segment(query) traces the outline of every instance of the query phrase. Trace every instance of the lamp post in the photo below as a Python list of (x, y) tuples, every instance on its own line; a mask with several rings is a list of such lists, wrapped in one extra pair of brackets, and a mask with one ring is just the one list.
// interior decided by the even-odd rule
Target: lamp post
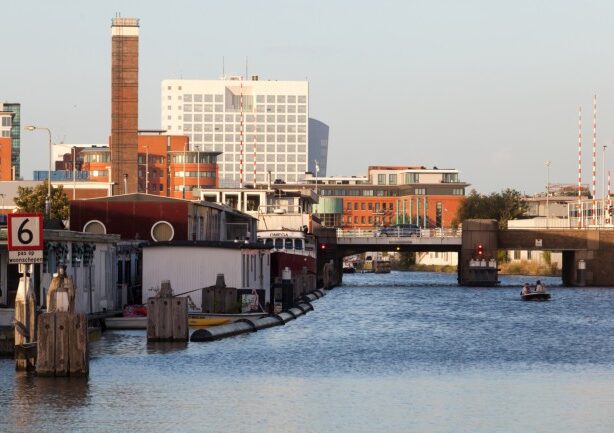
[(549, 226), (549, 187), (550, 169), (551, 161), (548, 160), (545, 162), (547, 174), (546, 195), (546, 227), (548, 230)]
[(200, 152), (200, 145), (196, 145), (195, 147), (197, 152), (197, 187), (200, 195), (200, 156), (199, 158)]
[(73, 202), (76, 198), (76, 146), (72, 146), (73, 166)]
[(52, 160), (52, 145), (51, 132), (49, 128), (35, 126), (31, 125), (25, 127), (26, 130), (31, 132), (37, 130), (43, 130), (47, 131), (48, 135), (49, 158), (48, 165), (48, 191), (46, 200), (45, 205), (45, 211), (47, 216), (50, 220), (51, 214), (51, 182)]

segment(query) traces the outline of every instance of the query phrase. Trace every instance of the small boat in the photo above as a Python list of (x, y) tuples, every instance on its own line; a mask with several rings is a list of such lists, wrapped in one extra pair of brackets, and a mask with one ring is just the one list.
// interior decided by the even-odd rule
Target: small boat
[(531, 293), (525, 294), (521, 294), (521, 299), (524, 301), (545, 301), (550, 300), (551, 296), (551, 294), (550, 293), (542, 292), (533, 292)]
[(356, 271), (355, 267), (352, 265), (343, 265), (342, 272), (345, 273), (355, 273)]
[[(245, 318), (248, 319), (256, 319), (265, 316), (269, 314), (265, 312), (233, 313), (207, 313), (189, 312), (189, 320), (208, 320), (212, 323), (218, 321), (225, 320), (225, 323), (217, 323), (222, 324), (238, 321), (237, 320)], [(211, 324), (209, 325), (200, 325), (203, 326), (216, 326)]]
[(131, 317), (110, 317), (104, 319), (106, 329), (114, 329), (118, 330), (122, 329), (126, 330), (137, 329), (147, 329), (147, 316), (133, 316)]
[[(537, 285), (525, 285), (521, 290), (520, 294), (523, 301), (545, 301), (550, 300), (551, 296), (549, 292), (548, 294), (544, 285), (540, 285), (540, 290), (536, 290)], [(528, 293), (523, 293), (525, 288), (528, 288)]]
[(200, 327), (217, 326), (232, 322), (232, 318), (214, 317), (200, 317), (188, 316), (188, 325), (191, 327)]

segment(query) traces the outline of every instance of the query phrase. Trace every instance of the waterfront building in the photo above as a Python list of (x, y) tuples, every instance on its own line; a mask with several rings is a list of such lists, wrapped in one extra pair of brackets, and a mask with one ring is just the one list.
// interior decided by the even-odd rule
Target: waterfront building
[(309, 188), (317, 192), (319, 196), (318, 204), (314, 206), (314, 211), (325, 226), (352, 229), (357, 228), (366, 229), (397, 224), (415, 224), (421, 228), (450, 228), (469, 184), (460, 180), (458, 170), (452, 169), (427, 168), (423, 166), (369, 166), (367, 176), (330, 177), (316, 178), (309, 174), (302, 183), (281, 185), (287, 190)]
[(308, 171), (319, 177), (320, 176), (326, 177), (327, 173), (328, 144), (329, 136), (329, 126), (322, 122), (313, 118), (309, 118), (308, 128), (309, 134), (309, 148), (308, 153), (309, 157), (308, 166)]
[(150, 243), (143, 246), (143, 280), (142, 303), (146, 303), (148, 298), (154, 296), (162, 280), (169, 280), (177, 292), (190, 292), (189, 297), (197, 311), (201, 309), (203, 288), (215, 285), (218, 275), (223, 273), (226, 286), (237, 288), (237, 299), (233, 299), (233, 303), (241, 302), (243, 296), (258, 295), (259, 303), (263, 308), (271, 299), (271, 263), (270, 248), (260, 243), (244, 241), (239, 242), (183, 241), (170, 241), (172, 242)]
[[(117, 292), (115, 265), (117, 235), (85, 233), (66, 230), (55, 230), (45, 229), (43, 234), (45, 241), (42, 265), (35, 265), (31, 279), (38, 302), (38, 306), (44, 307), (47, 291), (60, 262), (66, 265), (66, 273), (73, 278), (75, 289), (75, 307), (77, 313), (94, 313), (119, 309), (121, 305)], [(0, 232), (0, 272), (3, 277), (0, 281), (0, 327), (10, 325), (14, 315), (15, 297), (19, 281), (18, 265), (8, 264), (8, 257), (6, 227), (1, 227)]]
[[(143, 276), (142, 253), (142, 246), (149, 242), (157, 243), (162, 242), (201, 242), (208, 242), (212, 245), (233, 243), (236, 239), (249, 244), (256, 243), (257, 219), (229, 207), (210, 203), (203, 203), (148, 194), (137, 193), (85, 200), (71, 201), (70, 222), (71, 230), (93, 233), (115, 233), (120, 235), (117, 255), (118, 281), (124, 293), (122, 296), (129, 302), (141, 302)], [(215, 251), (211, 250), (211, 261), (215, 256)], [(202, 281), (203, 286), (214, 282)], [(204, 260), (200, 265), (208, 266)], [(169, 268), (162, 266), (165, 271)]]
[(222, 153), (219, 163), (220, 187), (239, 187), (242, 181), (244, 185), (265, 182), (270, 171), (272, 178), (290, 182), (302, 181), (308, 168), (308, 147), (309, 139), (308, 124), (309, 106), (307, 81), (281, 81), (261, 80), (255, 75), (249, 80), (239, 76), (230, 76), (215, 80), (163, 80), (161, 87), (161, 127), (171, 134), (184, 134), (190, 137), (190, 150), (198, 148), (203, 151)]
[(2, 146), (0, 157), (0, 181), (17, 179), (20, 177), (20, 103), (12, 103), (0, 102), (0, 142)]

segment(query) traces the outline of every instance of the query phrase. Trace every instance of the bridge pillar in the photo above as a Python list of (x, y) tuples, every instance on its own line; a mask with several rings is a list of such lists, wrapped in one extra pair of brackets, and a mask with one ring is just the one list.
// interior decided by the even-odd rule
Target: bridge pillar
[(472, 219), (470, 220), (465, 220), (462, 225), (462, 242), (461, 249), (458, 260), (458, 281), (460, 285), (473, 286), (492, 286), (498, 284), (498, 271), (496, 262), (498, 247), (498, 225), (496, 220), (478, 219)]

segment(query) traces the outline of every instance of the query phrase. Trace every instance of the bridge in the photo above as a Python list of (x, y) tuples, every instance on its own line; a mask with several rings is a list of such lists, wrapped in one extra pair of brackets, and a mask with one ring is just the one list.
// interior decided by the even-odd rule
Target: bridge
[(408, 251), (415, 252), (432, 251), (443, 252), (447, 251), (459, 253), (458, 270), (458, 282), (462, 285), (495, 285), (498, 280), (498, 271), (496, 261), (498, 250), (528, 250), (562, 252), (562, 280), (564, 285), (573, 286), (592, 286), (603, 287), (614, 286), (614, 232), (613, 228), (523, 229), (499, 229), (496, 220), (466, 220), (462, 226), (462, 230), (423, 229), (418, 231), (402, 232), (385, 232), (374, 230), (337, 230), (335, 238), (328, 238), (332, 246), (323, 255), (324, 260), (333, 259), (338, 272), (341, 273), (343, 257), (370, 251)]

